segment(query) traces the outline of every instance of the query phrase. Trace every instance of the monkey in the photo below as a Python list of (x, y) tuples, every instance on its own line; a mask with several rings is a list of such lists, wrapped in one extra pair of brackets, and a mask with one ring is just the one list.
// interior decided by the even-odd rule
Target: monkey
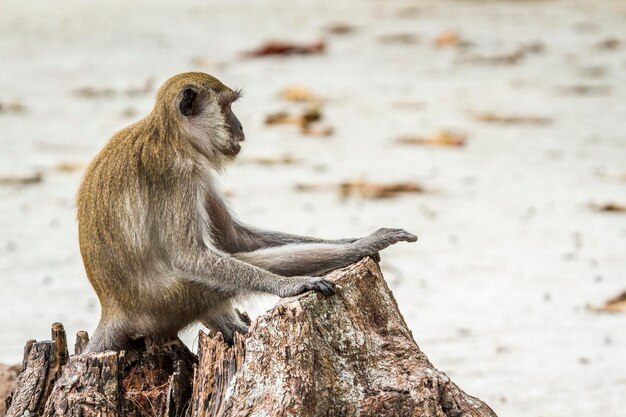
[(225, 340), (231, 344), (236, 331), (245, 335), (249, 327), (236, 312), (235, 304), (243, 298), (256, 293), (267, 293), (286, 298), (314, 290), (327, 297), (335, 294), (335, 284), (323, 277), (325, 273), (351, 264), (367, 256), (377, 256), (379, 251), (400, 241), (414, 242), (418, 237), (401, 229), (382, 228), (366, 237), (330, 240), (264, 230), (242, 223), (232, 212), (216, 184), (216, 178), (239, 153), (245, 137), (242, 125), (232, 110), (233, 103), (241, 96), (241, 92), (229, 88), (213, 76), (198, 71), (174, 75), (159, 88), (153, 110), (144, 118), (113, 135), (86, 170), (77, 195), (77, 216), (80, 250), (87, 276), (101, 303), (100, 321), (87, 347), (87, 351), (121, 350), (138, 338), (149, 337), (155, 340), (173, 338), (183, 329), (199, 321), (214, 333), (221, 332)]

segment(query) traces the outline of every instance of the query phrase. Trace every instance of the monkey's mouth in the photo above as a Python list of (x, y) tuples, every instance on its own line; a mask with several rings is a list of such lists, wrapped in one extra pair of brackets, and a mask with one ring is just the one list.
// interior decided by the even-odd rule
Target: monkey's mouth
[(241, 149), (241, 145), (240, 145), (237, 143), (233, 144), (232, 144), (230, 148), (224, 150), (223, 152), (226, 156), (233, 157), (237, 156), (240, 153)]

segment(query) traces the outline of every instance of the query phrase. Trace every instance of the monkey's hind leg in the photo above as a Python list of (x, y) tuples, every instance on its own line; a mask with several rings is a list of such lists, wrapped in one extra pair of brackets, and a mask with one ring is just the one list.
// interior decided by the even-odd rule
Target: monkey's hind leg
[(101, 320), (89, 341), (86, 352), (101, 352), (109, 350), (114, 350), (118, 351), (127, 347), (131, 339), (128, 333), (124, 329), (125, 326), (119, 324), (104, 322)]
[(221, 332), (226, 342), (231, 345), (233, 344), (236, 331), (244, 336), (248, 331), (248, 325), (241, 317), (238, 311), (233, 307), (225, 310), (221, 310), (207, 314), (201, 321), (203, 325), (210, 329), (215, 334)]

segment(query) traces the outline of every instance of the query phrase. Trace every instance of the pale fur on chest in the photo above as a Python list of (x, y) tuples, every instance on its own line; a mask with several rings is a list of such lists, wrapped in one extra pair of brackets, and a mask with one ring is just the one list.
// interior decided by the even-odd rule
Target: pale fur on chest
[(196, 186), (196, 197), (195, 212), (196, 220), (201, 239), (205, 247), (215, 247), (215, 240), (212, 234), (212, 221), (208, 210), (207, 203), (211, 198), (218, 198), (217, 184), (212, 170), (205, 165), (195, 176)]

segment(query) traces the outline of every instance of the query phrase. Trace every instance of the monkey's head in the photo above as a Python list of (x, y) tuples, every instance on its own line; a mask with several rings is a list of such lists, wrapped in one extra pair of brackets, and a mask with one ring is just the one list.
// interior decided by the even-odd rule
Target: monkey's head
[(241, 147), (240, 143), (245, 138), (242, 125), (231, 109), (232, 103), (240, 97), (240, 92), (231, 90), (216, 78), (207, 74), (198, 72), (190, 72), (176, 75), (165, 82), (158, 92), (157, 101), (154, 112), (165, 121), (173, 121), (185, 138), (190, 141), (197, 150), (206, 155), (216, 168), (221, 168), (224, 163), (235, 158), (240, 151)]

